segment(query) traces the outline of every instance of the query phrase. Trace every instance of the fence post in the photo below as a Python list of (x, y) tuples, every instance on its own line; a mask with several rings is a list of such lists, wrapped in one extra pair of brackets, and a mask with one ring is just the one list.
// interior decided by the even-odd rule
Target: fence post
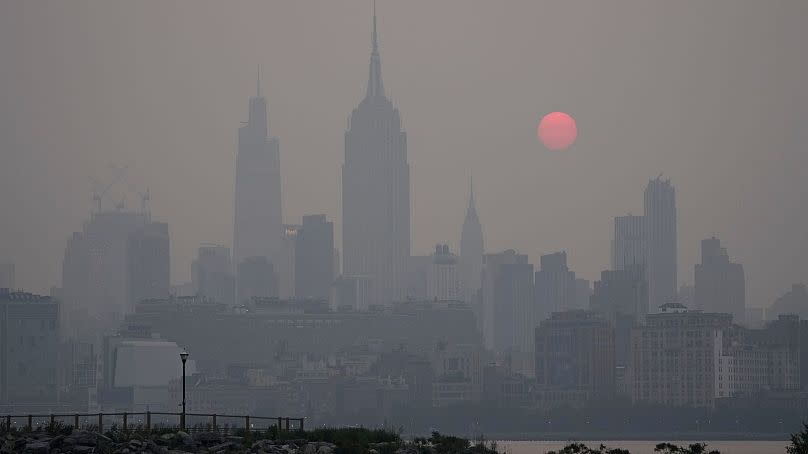
[(76, 414), (74, 414), (74, 430), (78, 430), (79, 428), (79, 416), (76, 412)]
[(11, 417), (12, 416), (8, 415), (6, 417), (6, 422), (7, 430), (10, 431), (11, 427)]
[(27, 423), (29, 433), (31, 431), (33, 431), (32, 424), (32, 415), (29, 414), (28, 417), (28, 421)]
[(54, 415), (52, 414), (50, 414), (50, 425), (51, 431), (54, 427), (55, 421)]
[(285, 419), (285, 430), (288, 431), (289, 431), (290, 427), (290, 418), (288, 417), (286, 418)]
[(102, 434), (103, 434), (103, 413), (98, 412), (98, 432)]
[(282, 419), (283, 418), (279, 417), (277, 419), (277, 429), (279, 435), (282, 429)]
[(245, 415), (245, 428), (246, 434), (249, 434), (250, 432), (250, 418), (248, 414), (246, 417)]
[(299, 421), (300, 425), (299, 423), (300, 432), (303, 432), (304, 430), (304, 422), (305, 418), (300, 418)]
[(214, 414), (212, 416), (212, 426), (215, 432), (217, 429), (217, 416), (218, 415)]
[(146, 413), (146, 426), (147, 432), (150, 432), (151, 428), (151, 413), (152, 412), (148, 411)]
[(127, 414), (125, 411), (123, 414), (123, 431), (126, 431), (127, 429)]

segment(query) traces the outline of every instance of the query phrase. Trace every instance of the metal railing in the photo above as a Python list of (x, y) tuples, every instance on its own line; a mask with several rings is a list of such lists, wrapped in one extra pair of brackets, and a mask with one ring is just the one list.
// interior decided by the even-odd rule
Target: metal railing
[[(203, 427), (218, 431), (228, 431), (232, 429), (243, 429), (247, 434), (251, 431), (269, 430), (274, 427), (280, 432), (294, 430), (303, 431), (305, 418), (278, 417), (205, 413), (188, 413), (154, 412), (145, 412), (79, 413), (6, 415), (0, 417), (0, 431), (4, 430), (9, 431), (13, 428), (32, 431), (36, 428), (54, 427), (59, 424), (77, 429), (84, 428), (101, 433), (104, 432), (105, 422), (124, 431), (139, 429), (149, 431), (160, 428), (175, 427), (185, 430), (188, 426), (186, 418), (195, 424), (191, 429), (196, 431)], [(172, 421), (178, 421), (179, 425), (173, 425)], [(231, 425), (226, 422), (236, 421)]]

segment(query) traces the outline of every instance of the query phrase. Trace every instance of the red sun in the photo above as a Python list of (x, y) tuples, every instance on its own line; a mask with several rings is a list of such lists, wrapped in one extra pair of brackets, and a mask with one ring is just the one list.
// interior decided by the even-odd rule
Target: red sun
[(574, 142), (577, 136), (577, 128), (575, 120), (569, 115), (563, 112), (551, 112), (543, 117), (539, 123), (537, 129), (537, 136), (546, 148), (553, 151), (560, 151), (569, 148)]

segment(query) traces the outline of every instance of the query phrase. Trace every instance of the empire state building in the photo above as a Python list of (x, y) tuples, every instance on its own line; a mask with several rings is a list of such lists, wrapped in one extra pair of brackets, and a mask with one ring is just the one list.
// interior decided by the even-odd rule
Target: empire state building
[(410, 251), (410, 181), (406, 135), (402, 128), (399, 111), (385, 95), (382, 80), (375, 11), (374, 12), (369, 75), (365, 97), (353, 111), (345, 138), (345, 159), (342, 168), (342, 205), (344, 274), (350, 276), (366, 276), (372, 281), (372, 304), (390, 304), (404, 299), (406, 284), (406, 266)]

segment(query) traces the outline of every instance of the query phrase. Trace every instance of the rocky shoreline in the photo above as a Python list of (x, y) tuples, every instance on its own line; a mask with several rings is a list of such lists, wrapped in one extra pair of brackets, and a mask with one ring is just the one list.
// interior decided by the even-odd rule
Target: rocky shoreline
[[(0, 454), (169, 454), (192, 453), (223, 454), (334, 454), (352, 453), (365, 454), (410, 454), (461, 453), (493, 453), (497, 452), (480, 445), (473, 446), (466, 440), (454, 437), (445, 437), (435, 434), (440, 438), (422, 439), (412, 443), (402, 441), (396, 434), (386, 433), (383, 442), (369, 434), (377, 435), (381, 432), (362, 429), (336, 429), (324, 432), (294, 432), (286, 434), (288, 438), (273, 439), (260, 433), (229, 435), (214, 431), (164, 431), (156, 433), (149, 433), (134, 431), (116, 431), (103, 434), (86, 430), (63, 429), (59, 431), (39, 431), (31, 432), (13, 431), (0, 435)], [(332, 441), (316, 441), (320, 435)], [(456, 449), (444, 450), (446, 442)]]
[(135, 433), (111, 437), (93, 432), (80, 430), (74, 431), (68, 435), (54, 435), (47, 432), (19, 433), (9, 433), (4, 436), (0, 453), (5, 454), (21, 453), (26, 454), (88, 454), (93, 453), (128, 454), (140, 453), (148, 454), (201, 453), (217, 454), (222, 453), (286, 454), (333, 454), (336, 448), (336, 444), (324, 442), (310, 442), (304, 439), (282, 440), (263, 439), (252, 442), (247, 438), (239, 436), (224, 436), (214, 432), (199, 432), (192, 435), (182, 431), (171, 433), (148, 435)]

